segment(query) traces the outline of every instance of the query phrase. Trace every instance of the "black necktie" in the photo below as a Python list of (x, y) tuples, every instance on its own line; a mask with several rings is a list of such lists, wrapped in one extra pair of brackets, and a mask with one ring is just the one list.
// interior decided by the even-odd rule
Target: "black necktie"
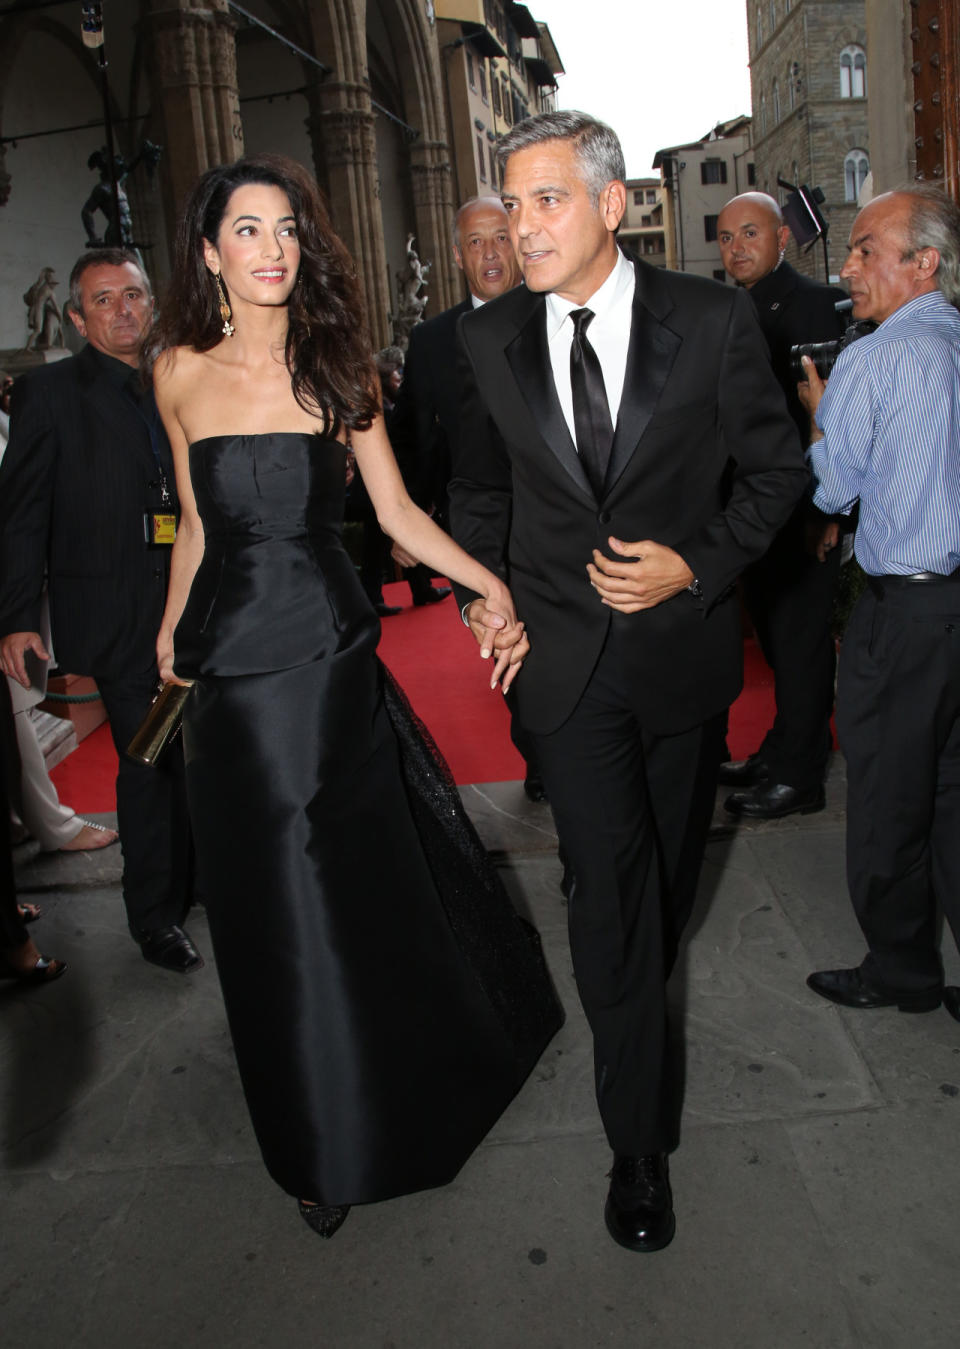
[(570, 367), (574, 422), (577, 449), (597, 500), (601, 499), (613, 441), (614, 432), (600, 362), (585, 332), (595, 313), (589, 309), (582, 308), (571, 312), (574, 330), (570, 353)]

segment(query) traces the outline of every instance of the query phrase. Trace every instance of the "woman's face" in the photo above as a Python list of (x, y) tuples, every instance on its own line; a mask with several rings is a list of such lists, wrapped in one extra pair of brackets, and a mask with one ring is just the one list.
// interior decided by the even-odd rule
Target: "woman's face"
[(286, 304), (295, 283), (300, 263), (300, 250), (293, 213), (286, 193), (276, 186), (264, 184), (246, 184), (235, 189), (228, 201), (215, 244), (204, 239), (204, 260), (212, 273), (222, 275), (233, 310), (244, 304), (275, 306)]

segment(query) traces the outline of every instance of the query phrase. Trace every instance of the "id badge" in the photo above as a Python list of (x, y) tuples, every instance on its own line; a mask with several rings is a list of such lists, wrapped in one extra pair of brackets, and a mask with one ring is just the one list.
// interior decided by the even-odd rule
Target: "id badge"
[(154, 511), (145, 511), (144, 516), (144, 528), (145, 540), (149, 546), (170, 546), (174, 543), (176, 535), (176, 517), (174, 513)]

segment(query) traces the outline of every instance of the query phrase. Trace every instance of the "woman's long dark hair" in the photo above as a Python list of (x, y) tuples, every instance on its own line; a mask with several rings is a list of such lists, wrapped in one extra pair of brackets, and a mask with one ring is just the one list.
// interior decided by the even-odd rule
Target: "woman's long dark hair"
[(362, 296), (352, 260), (333, 229), (322, 194), (313, 179), (298, 163), (282, 155), (261, 154), (211, 169), (200, 178), (189, 195), (177, 228), (172, 277), (163, 300), (159, 320), (150, 343), (150, 365), (163, 350), (185, 345), (204, 353), (224, 339), (215, 286), (203, 256), (204, 239), (216, 244), (231, 195), (238, 187), (249, 184), (276, 186), (288, 196), (295, 221), (301, 253), (299, 273), (288, 302), (289, 323), (285, 353), (296, 401), (309, 413), (323, 417), (325, 433), (336, 436), (341, 428), (367, 430), (379, 409), (377, 377), (364, 318)]

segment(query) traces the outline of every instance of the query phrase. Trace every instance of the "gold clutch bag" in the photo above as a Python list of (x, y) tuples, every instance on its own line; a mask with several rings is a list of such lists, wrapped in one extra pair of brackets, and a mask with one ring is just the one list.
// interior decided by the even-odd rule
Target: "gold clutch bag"
[(128, 745), (127, 752), (131, 757), (147, 765), (156, 766), (181, 729), (183, 709), (193, 684), (183, 685), (168, 682), (163, 687), (148, 712), (142, 723)]

